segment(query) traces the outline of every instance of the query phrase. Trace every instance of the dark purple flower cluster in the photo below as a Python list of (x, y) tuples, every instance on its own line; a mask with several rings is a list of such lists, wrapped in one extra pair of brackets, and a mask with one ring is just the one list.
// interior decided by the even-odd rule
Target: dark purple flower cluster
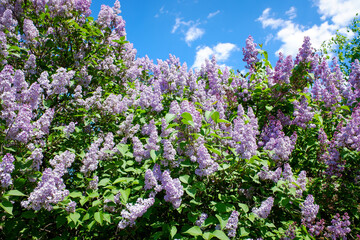
[(333, 224), (332, 225), (327, 227), (327, 231), (328, 231), (325, 235), (325, 236), (335, 240), (336, 239), (341, 237), (343, 239), (347, 239), (346, 236), (351, 230), (349, 227), (351, 223), (350, 222), (349, 220), (350, 218), (347, 213), (344, 214), (342, 218), (341, 217), (339, 213), (337, 213), (333, 218), (331, 222)]
[(12, 184), (12, 182), (11, 173), (12, 173), (14, 169), (14, 164), (12, 163), (16, 160), (15, 159), (10, 153), (8, 153), (2, 158), (2, 162), (0, 164), (0, 179), (1, 187), (6, 188)]
[(243, 54), (244, 56), (243, 61), (247, 63), (247, 65), (245, 66), (247, 69), (251, 69), (253, 68), (255, 63), (259, 61), (258, 56), (257, 58), (258, 53), (258, 49), (256, 49), (257, 44), (255, 43), (251, 35), (246, 40), (246, 46), (247, 47), (243, 48)]

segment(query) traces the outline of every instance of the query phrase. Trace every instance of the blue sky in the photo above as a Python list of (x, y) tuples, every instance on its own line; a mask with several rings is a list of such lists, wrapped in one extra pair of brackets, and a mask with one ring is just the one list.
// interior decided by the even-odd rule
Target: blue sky
[[(156, 59), (167, 59), (170, 53), (179, 58), (181, 62), (186, 62), (188, 67), (199, 68), (205, 59), (215, 55), (219, 64), (240, 70), (244, 69), (242, 49), (245, 45), (245, 41), (248, 36), (252, 35), (256, 43), (262, 43), (264, 49), (268, 52), (271, 63), (275, 66), (278, 51), (294, 57), (302, 43), (304, 36), (310, 36), (313, 46), (318, 48), (323, 41), (331, 38), (337, 29), (344, 32), (346, 27), (360, 10), (360, 0), (254, 0), (250, 1), (232, 0), (144, 0), (140, 1), (132, 0), (121, 0), (121, 6), (122, 16), (126, 22), (126, 29), (129, 41), (133, 43), (139, 58), (147, 55), (156, 62)], [(96, 19), (102, 4), (112, 6), (115, 1), (92, 0), (91, 8), (93, 17)]]

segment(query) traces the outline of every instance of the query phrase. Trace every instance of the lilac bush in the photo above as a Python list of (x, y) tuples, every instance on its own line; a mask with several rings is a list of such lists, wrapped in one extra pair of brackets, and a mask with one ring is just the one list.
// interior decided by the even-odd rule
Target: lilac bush
[(90, 17), (90, 0), (53, 1), (49, 0), (9, 0), (0, 2), (0, 150), (2, 158), (0, 164), (0, 195), (1, 239), (97, 238), (102, 239), (216, 239), (284, 239), (317, 237), (338, 238), (354, 238), (358, 233), (359, 171), (359, 62), (355, 60), (349, 73), (342, 73), (337, 60), (330, 61), (316, 53), (308, 36), (295, 57), (280, 54), (276, 65), (271, 66), (266, 53), (250, 35), (245, 41), (243, 50), (246, 73), (219, 66), (214, 55), (198, 69), (192, 69), (171, 54), (167, 60), (152, 61), (148, 56), (139, 58), (133, 44), (129, 43), (118, 0), (111, 6), (103, 5), (96, 20)]

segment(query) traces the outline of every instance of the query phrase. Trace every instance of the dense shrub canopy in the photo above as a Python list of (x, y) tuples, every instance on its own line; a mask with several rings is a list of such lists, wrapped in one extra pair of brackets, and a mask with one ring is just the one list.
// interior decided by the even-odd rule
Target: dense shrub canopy
[(120, 4), (117, 0), (113, 7), (103, 6), (96, 21), (90, 17), (90, 0), (55, 1), (51, 0), (3, 0), (0, 4), (0, 192), (1, 239), (94, 239), (295, 239), (309, 239), (323, 237), (331, 239), (354, 238), (360, 233), (359, 209), (360, 185), (359, 153), (360, 149), (360, 109), (358, 104), (360, 95), (360, 63), (355, 59), (348, 75), (343, 74), (336, 59), (330, 62), (315, 53), (307, 37), (295, 57), (280, 55), (275, 67), (268, 61), (266, 51), (259, 48), (250, 35), (243, 50), (247, 71), (245, 76), (217, 65), (215, 58), (205, 62), (200, 69), (189, 69), (171, 54), (168, 60), (154, 62), (148, 58), (136, 58), (136, 51), (126, 38), (125, 22), (120, 15)]

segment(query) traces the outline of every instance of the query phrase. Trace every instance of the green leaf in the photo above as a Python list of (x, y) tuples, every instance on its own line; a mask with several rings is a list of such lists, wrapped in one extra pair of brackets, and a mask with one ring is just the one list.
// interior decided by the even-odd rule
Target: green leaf
[(155, 162), (157, 158), (155, 150), (151, 149), (153, 150), (150, 150), (150, 155), (153, 161)]
[(70, 213), (69, 217), (74, 223), (78, 223), (77, 222), (80, 218), (81, 215), (79, 213), (75, 212), (74, 213)]
[(249, 231), (248, 233), (244, 227), (241, 227), (240, 230), (240, 236), (242, 237), (250, 235), (249, 234)]
[(193, 118), (191, 114), (187, 112), (185, 112), (181, 114), (182, 118), (188, 121), (193, 121)]
[(110, 180), (109, 178), (105, 178), (101, 180), (98, 184), (98, 186), (104, 186), (109, 185), (107, 184), (111, 181)]
[(180, 181), (186, 184), (190, 183), (189, 182), (190, 176), (188, 175), (182, 175), (184, 176), (180, 176), (179, 179)]
[(187, 193), (190, 197), (195, 198), (195, 197), (197, 190), (196, 188), (192, 187), (187, 187), (189, 188), (185, 188), (186, 193)]
[(200, 236), (202, 235), (202, 231), (201, 231), (200, 227), (196, 226), (194, 226), (192, 227), (186, 231), (184, 233), (188, 234), (192, 236)]
[(170, 235), (172, 239), (173, 239), (176, 233), (177, 233), (177, 229), (176, 226), (172, 226), (170, 231)]
[(176, 116), (177, 115), (168, 113), (165, 115), (165, 119), (168, 124), (173, 121), (176, 117)]
[(223, 231), (219, 230), (214, 230), (216, 231), (212, 232), (212, 235), (216, 237), (221, 240), (229, 240), (229, 239), (225, 233)]
[(103, 224), (103, 217), (101, 212), (95, 212), (94, 217), (97, 222), (101, 225)]
[(220, 215), (216, 214), (215, 216), (218, 220), (220, 224), (221, 229), (224, 229), (225, 225), (226, 226), (228, 219), (223, 219)]
[(5, 211), (11, 215), (14, 213), (12, 213), (13, 209), (13, 206), (11, 202), (10, 201), (6, 201), (6, 200), (2, 202), (1, 201), (0, 205)]
[(123, 204), (126, 204), (128, 200), (130, 193), (131, 190), (129, 188), (125, 190), (121, 189), (120, 190), (121, 196), (119, 197), (123, 200)]
[(73, 191), (75, 192), (72, 192), (68, 195), (73, 198), (82, 197), (83, 196), (81, 192), (77, 191)]
[(116, 146), (118, 150), (119, 150), (122, 155), (122, 156), (126, 156), (125, 155), (128, 151), (129, 148), (127, 144), (119, 144)]
[(21, 192), (17, 190), (11, 190), (6, 193), (4, 194), (7, 196), (27, 196)]
[(238, 203), (239, 207), (241, 207), (246, 214), (249, 210), (248, 206), (245, 204), (239, 203), (239, 205)]
[(211, 117), (215, 123), (218, 123), (219, 117), (220, 117), (219, 112), (216, 111), (212, 113)]

